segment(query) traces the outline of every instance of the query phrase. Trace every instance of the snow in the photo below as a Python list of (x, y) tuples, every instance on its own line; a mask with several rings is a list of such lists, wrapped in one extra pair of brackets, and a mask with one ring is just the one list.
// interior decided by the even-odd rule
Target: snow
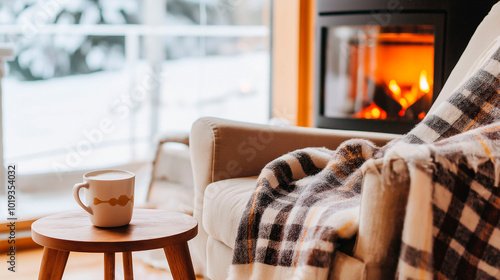
[[(3, 81), (4, 150), (6, 162), (19, 164), (22, 174), (52, 172), (61, 168), (65, 170), (79, 170), (89, 168), (99, 168), (131, 162), (150, 159), (153, 147), (152, 125), (157, 117), (159, 133), (174, 130), (188, 131), (195, 119), (204, 116), (212, 116), (250, 122), (267, 123), (269, 116), (269, 54), (265, 52), (255, 52), (238, 55), (226, 56), (193, 57), (163, 62), (160, 89), (160, 103), (153, 105), (158, 107), (158, 116), (155, 117), (150, 95), (129, 107), (131, 114), (125, 115), (116, 111), (116, 104), (120, 104), (134, 86), (131, 82), (144, 70), (146, 62), (140, 61), (136, 69), (126, 69), (52, 79), (43, 81), (26, 82), (7, 76)], [(102, 123), (109, 125), (108, 129), (102, 129)]]

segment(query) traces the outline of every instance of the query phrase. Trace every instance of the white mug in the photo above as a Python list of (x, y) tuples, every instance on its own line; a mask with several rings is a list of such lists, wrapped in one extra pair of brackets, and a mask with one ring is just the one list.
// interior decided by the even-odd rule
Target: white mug
[[(74, 198), (81, 207), (90, 214), (89, 216), (92, 224), (98, 227), (114, 227), (123, 226), (129, 224), (132, 217), (134, 201), (134, 190), (135, 176), (132, 172), (120, 170), (102, 170), (85, 173), (83, 176), (84, 182), (76, 184), (73, 189)], [(80, 198), (79, 192), (81, 188), (85, 188), (85, 196), (88, 206), (83, 203)]]

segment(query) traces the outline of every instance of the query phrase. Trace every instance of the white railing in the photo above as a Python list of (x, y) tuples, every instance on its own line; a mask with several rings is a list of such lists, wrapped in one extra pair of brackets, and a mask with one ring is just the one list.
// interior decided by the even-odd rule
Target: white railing
[(38, 26), (37, 25), (0, 25), (0, 34), (8, 34), (25, 35), (30, 37), (38, 34), (49, 35), (59, 34), (70, 35), (108, 36), (120, 36), (135, 35), (144, 36), (148, 35), (180, 37), (264, 37), (269, 35), (269, 30), (267, 26), (235, 26), (213, 25), (195, 25), (191, 26), (181, 25), (177, 26), (173, 25), (161, 26), (152, 26), (130, 24), (126, 25), (44, 25)]

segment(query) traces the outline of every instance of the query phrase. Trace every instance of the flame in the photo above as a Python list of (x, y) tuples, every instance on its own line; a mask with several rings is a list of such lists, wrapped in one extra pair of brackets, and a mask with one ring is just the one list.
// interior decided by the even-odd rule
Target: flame
[[(404, 83), (401, 87), (395, 79), (391, 79), (387, 85), (388, 90), (387, 93), (389, 95), (396, 101), (401, 105), (402, 109), (397, 113), (402, 118), (405, 114), (407, 109), (425, 95), (431, 91), (431, 87), (427, 76), (428, 74), (426, 70), (421, 70), (418, 81), (411, 85), (405, 84)], [(365, 115), (369, 116), (369, 118), (379, 118), (376, 112), (372, 112), (370, 108), (368, 115), (365, 110)], [(425, 114), (417, 116), (422, 120)]]
[(367, 107), (363, 109), (363, 110), (356, 114), (357, 117), (367, 119), (386, 119), (387, 117), (387, 113), (383, 110), (373, 103), (372, 103)]
[(395, 96), (400, 96), (401, 94), (401, 89), (395, 80), (391, 80), (389, 83), (389, 88)]
[(409, 95), (405, 93), (403, 98), (402, 96), (402, 92), (401, 88), (395, 80), (390, 80), (388, 87), (392, 94), (392, 97), (401, 105), (403, 109), (398, 115), (403, 116), (405, 111), (409, 106), (409, 101), (407, 100), (408, 96)]
[[(383, 31), (373, 36), (373, 43), (367, 44), (349, 44), (347, 60), (349, 64), (349, 74), (351, 78), (348, 94), (351, 104), (355, 104), (353, 116), (357, 118), (385, 119), (398, 120), (402, 119), (407, 120), (425, 117), (421, 112), (426, 111), (432, 102), (435, 47), (435, 35), (425, 32), (420, 32), (420, 27), (414, 31), (409, 29), (396, 32)], [(385, 98), (392, 99), (401, 105), (399, 106), (390, 100), (384, 100)], [(423, 31), (433, 26), (423, 26)]]
[(427, 77), (427, 72), (424, 70), (422, 70), (420, 74), (419, 85), (420, 90), (425, 93), (429, 93), (430, 92), (430, 88)]
[(408, 101), (404, 98), (400, 98), (398, 101), (403, 108), (403, 109), (407, 109), (409, 106)]
[(373, 118), (378, 119), (380, 117), (381, 113), (380, 109), (379, 109), (375, 107), (371, 110), (371, 111)]

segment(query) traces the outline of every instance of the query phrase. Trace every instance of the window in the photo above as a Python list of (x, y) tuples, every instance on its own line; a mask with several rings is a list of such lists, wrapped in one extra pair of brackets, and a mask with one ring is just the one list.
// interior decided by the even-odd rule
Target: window
[(149, 160), (155, 147), (154, 140), (160, 134), (174, 130), (188, 131), (193, 121), (202, 116), (213, 116), (245, 121), (264, 123), (269, 119), (269, 87), (270, 65), (269, 36), (269, 2), (262, 0), (253, 1), (235, 0), (126, 0), (81, 0), (75, 1), (53, 0), (42, 1), (28, 0), (11, 0), (0, 3), (0, 42), (14, 43), (16, 58), (7, 64), (7, 75), (3, 80), (3, 141), (5, 162), (18, 164), (21, 173), (51, 173), (60, 178), (65, 172), (108, 167)]

